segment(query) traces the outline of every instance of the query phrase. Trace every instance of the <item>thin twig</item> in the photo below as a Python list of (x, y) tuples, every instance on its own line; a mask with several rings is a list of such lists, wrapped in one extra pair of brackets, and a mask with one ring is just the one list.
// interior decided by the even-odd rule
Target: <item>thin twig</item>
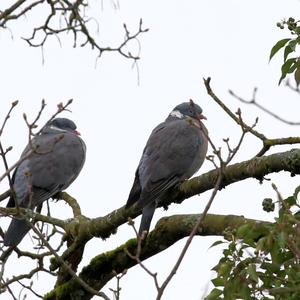
[(14, 170), (19, 164), (30, 156), (33, 151), (31, 149), (28, 153), (21, 158), (15, 163), (4, 172), (6, 173), (3, 173), (0, 177), (0, 182)]
[(194, 237), (202, 223), (203, 222), (206, 215), (209, 210), (212, 203), (219, 189), (220, 185), (222, 181), (222, 172), (220, 171), (215, 187), (207, 204), (202, 214), (197, 221), (190, 235), (187, 240), (181, 253), (177, 261), (169, 274), (161, 286), (158, 292), (156, 299), (157, 300), (161, 299), (165, 289), (170, 282), (177, 271)]
[(18, 104), (18, 100), (17, 100), (13, 102), (12, 101), (11, 107), (8, 112), (1, 127), (0, 132), (0, 136), (2, 135), (4, 128), (7, 122), (10, 117), (10, 115), (12, 111), (17, 104)]
[(31, 217), (32, 218), (36, 221), (40, 221), (49, 223), (50, 224), (55, 225), (59, 227), (64, 228), (67, 222), (60, 219), (59, 219), (47, 216), (37, 213), (33, 211), (28, 208), (23, 208), (19, 207), (18, 209), (14, 207), (15, 208), (10, 208), (0, 207), (0, 213), (3, 217), (3, 215), (8, 216), (16, 216), (14, 215), (22, 216), (25, 218)]
[(215, 94), (212, 90), (210, 86), (210, 83), (211, 79), (209, 76), (207, 79), (203, 79), (207, 92), (212, 98), (230, 117), (238, 124), (242, 126), (246, 129), (251, 133), (262, 141), (263, 145), (261, 149), (261, 150), (254, 156), (259, 157), (265, 154), (271, 147), (276, 145), (293, 144), (300, 143), (300, 137), (277, 138), (273, 139), (269, 139), (264, 135), (255, 130), (243, 122), (243, 124), (241, 124), (239, 118), (235, 116), (235, 115)]
[(160, 288), (157, 278), (157, 273), (154, 273), (149, 270), (143, 263), (140, 258), (142, 248), (142, 244), (146, 236), (145, 232), (140, 236), (134, 225), (134, 223), (130, 218), (128, 223), (133, 229), (135, 233), (137, 240), (137, 244), (136, 253), (134, 256), (132, 253), (131, 254), (127, 248), (124, 248), (125, 253), (132, 259), (136, 261), (145, 272), (153, 278), (156, 289), (157, 289), (158, 292)]
[(45, 245), (49, 250), (61, 264), (66, 271), (86, 290), (89, 293), (96, 296), (101, 296), (103, 299), (103, 293), (98, 291), (89, 286), (88, 284), (79, 277), (77, 275), (67, 263), (63, 260), (62, 259), (52, 247), (44, 237), (42, 233), (40, 233), (38, 229), (37, 229), (29, 222), (28, 222), (35, 234), (43, 241)]
[(210, 83), (211, 79), (209, 76), (207, 79), (203, 79), (204, 81), (205, 86), (207, 90), (207, 92), (215, 101), (215, 102), (219, 104), (223, 109), (238, 125), (242, 125), (243, 127), (247, 129), (254, 135), (263, 141), (267, 138), (262, 134), (251, 128), (251, 127), (244, 123), (245, 124), (240, 124), (240, 121), (238, 117), (236, 117), (234, 113), (232, 113), (230, 109), (218, 98), (212, 90), (210, 86)]
[(257, 88), (254, 88), (253, 93), (252, 99), (250, 100), (246, 100), (241, 97), (237, 95), (231, 90), (229, 90), (229, 94), (241, 102), (245, 104), (252, 105), (256, 106), (258, 108), (279, 121), (289, 125), (300, 125), (300, 122), (295, 122), (289, 121), (281, 117), (263, 106), (256, 101), (256, 98)]

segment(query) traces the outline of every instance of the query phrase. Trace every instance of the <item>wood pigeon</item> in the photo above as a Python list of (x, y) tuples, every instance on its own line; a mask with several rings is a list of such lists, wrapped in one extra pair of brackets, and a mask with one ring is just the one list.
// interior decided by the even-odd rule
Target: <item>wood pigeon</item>
[(136, 201), (142, 209), (142, 218), (139, 230), (140, 237), (144, 231), (149, 231), (151, 221), (156, 207), (165, 191), (173, 187), (179, 183), (189, 178), (199, 170), (206, 156), (208, 144), (208, 131), (200, 119), (207, 119), (202, 114), (202, 109), (191, 101), (182, 103), (175, 107), (164, 122), (158, 125), (152, 132), (144, 149), (142, 156), (135, 174), (135, 179), (126, 204), (125, 208), (132, 206)]
[[(73, 121), (66, 118), (56, 118), (47, 124), (40, 133), (32, 139), (32, 143), (27, 145), (21, 156), (22, 157), (26, 156), (30, 150), (32, 153), (25, 159), (24, 159), (16, 169), (13, 175), (12, 179), (15, 196), (10, 198), (7, 207), (15, 207), (15, 201), (17, 201), (19, 207), (34, 209), (53, 196), (57, 193), (67, 188), (76, 178), (80, 172), (85, 161), (86, 149), (85, 142), (79, 137), (80, 133), (76, 131), (76, 126)], [(17, 246), (31, 228), (23, 218), (14, 216), (4, 237), (4, 246)]]

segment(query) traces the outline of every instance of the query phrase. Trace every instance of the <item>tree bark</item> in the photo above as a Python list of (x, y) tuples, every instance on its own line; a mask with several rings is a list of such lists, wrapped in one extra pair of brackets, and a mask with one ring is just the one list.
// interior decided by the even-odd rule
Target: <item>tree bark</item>
[[(131, 239), (116, 249), (99, 255), (93, 258), (89, 264), (82, 270), (78, 276), (91, 287), (96, 290), (101, 290), (106, 283), (114, 277), (116, 273), (120, 273), (127, 269), (137, 265), (137, 261), (131, 258), (126, 254), (125, 249), (134, 255), (137, 248), (137, 239)], [(196, 214), (178, 215), (162, 218), (157, 224), (155, 228), (149, 235), (143, 244), (139, 259), (144, 260), (165, 250), (181, 239), (188, 236), (200, 215)], [(198, 229), (197, 236), (222, 236), (227, 232), (238, 228), (245, 223), (253, 225), (254, 230), (269, 223), (251, 219), (247, 219), (241, 216), (227, 215), (220, 215), (208, 214), (204, 220), (203, 225)], [(86, 291), (74, 277), (71, 280), (56, 288), (49, 293), (45, 295), (44, 300), (73, 300), (71, 299), (84, 300), (90, 299), (94, 296)]]

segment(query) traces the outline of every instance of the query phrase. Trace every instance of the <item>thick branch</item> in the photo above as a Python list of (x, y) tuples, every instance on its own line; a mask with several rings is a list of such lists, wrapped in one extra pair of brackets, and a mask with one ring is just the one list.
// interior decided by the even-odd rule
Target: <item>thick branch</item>
[[(97, 256), (92, 259), (88, 266), (85, 267), (79, 275), (79, 277), (95, 290), (99, 290), (111, 279), (115, 276), (115, 272), (120, 273), (124, 270), (136, 265), (136, 261), (132, 259), (125, 253), (125, 249), (132, 253), (136, 252), (137, 243), (136, 239), (133, 239), (114, 250)], [(140, 259), (144, 260), (165, 250), (179, 240), (190, 235), (191, 230), (201, 215), (196, 214), (194, 215), (175, 215), (170, 217), (162, 218), (157, 224), (155, 228), (148, 236), (142, 248)], [(229, 215), (228, 216), (208, 214), (196, 234), (200, 236), (207, 236), (216, 235), (223, 236), (225, 231), (236, 229), (245, 223), (252, 224), (254, 228), (263, 226), (268, 223), (237, 216)], [(44, 297), (45, 300), (72, 299), (90, 299), (94, 296), (85, 291), (75, 279), (71, 279), (70, 281), (56, 288)]]
[[(285, 171), (289, 172), (293, 175), (300, 173), (300, 149), (291, 149), (293, 150), (261, 157), (257, 157), (250, 160), (228, 166), (224, 171), (224, 175), (221, 187), (225, 187), (233, 183), (250, 178), (255, 178), (261, 181), (268, 174), (276, 172)], [(213, 170), (196, 177), (195, 177), (182, 183), (179, 187), (175, 188), (168, 192), (159, 206), (167, 206), (172, 203), (181, 203), (186, 199), (214, 188), (218, 175), (218, 170)], [(92, 219), (88, 229), (91, 235), (105, 238), (111, 234), (117, 227), (127, 222), (128, 217), (134, 218), (140, 214), (140, 209), (135, 205), (132, 209), (126, 210), (122, 207), (103, 217)]]
[[(222, 188), (236, 182), (251, 178), (255, 178), (261, 181), (268, 174), (276, 172), (285, 171), (289, 172), (293, 175), (300, 173), (300, 149), (293, 149), (286, 152), (273, 154), (268, 156), (256, 157), (250, 160), (231, 165), (225, 168), (223, 175)], [(65, 229), (77, 238), (75, 243), (70, 246), (64, 253), (62, 257), (65, 260), (69, 259), (77, 250), (89, 240), (95, 236), (97, 237), (106, 238), (116, 231), (119, 226), (127, 222), (129, 217), (134, 218), (141, 214), (140, 208), (136, 205), (126, 211), (124, 207), (117, 209), (105, 216), (92, 219), (87, 219), (82, 216), (82, 222), (77, 218), (65, 225)], [(202, 175), (183, 182), (180, 186), (169, 191), (158, 205), (166, 207), (172, 203), (181, 203), (186, 199), (214, 188), (218, 175), (218, 170), (215, 169)], [(51, 269), (52, 271), (59, 267), (59, 263), (53, 259)]]

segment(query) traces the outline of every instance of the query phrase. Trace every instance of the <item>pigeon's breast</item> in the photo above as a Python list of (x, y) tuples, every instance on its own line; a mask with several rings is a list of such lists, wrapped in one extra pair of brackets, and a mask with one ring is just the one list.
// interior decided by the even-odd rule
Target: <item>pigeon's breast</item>
[(208, 143), (208, 132), (206, 128), (202, 122), (201, 121), (200, 126), (195, 126), (195, 124), (188, 123), (190, 124), (186, 125), (189, 127), (188, 131), (189, 141), (186, 142), (189, 144), (189, 151), (192, 155), (189, 156), (189, 162), (190, 163), (186, 164), (187, 168), (184, 174), (182, 179), (188, 179), (198, 171), (202, 165), (205, 159), (207, 153)]

